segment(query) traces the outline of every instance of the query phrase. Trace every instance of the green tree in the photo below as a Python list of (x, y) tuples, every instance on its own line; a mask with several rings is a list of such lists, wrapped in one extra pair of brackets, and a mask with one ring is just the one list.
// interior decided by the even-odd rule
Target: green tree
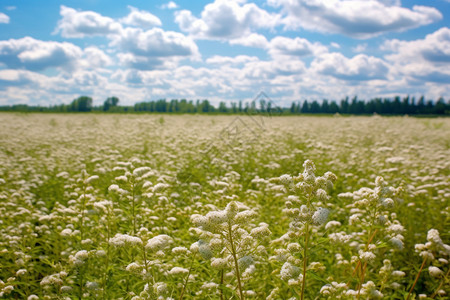
[(76, 99), (74, 99), (70, 105), (70, 111), (87, 112), (92, 110), (92, 104), (93, 102), (91, 97), (85, 96), (81, 96)]
[(119, 102), (119, 98), (118, 98), (114, 96), (112, 97), (108, 97), (104, 102), (103, 107), (103, 111), (108, 111), (113, 107), (117, 106)]

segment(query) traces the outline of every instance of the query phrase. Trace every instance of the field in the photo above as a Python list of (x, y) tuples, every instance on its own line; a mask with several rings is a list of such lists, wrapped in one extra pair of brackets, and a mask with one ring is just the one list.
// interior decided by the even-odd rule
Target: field
[(450, 247), (450, 118), (425, 119), (406, 117), (281, 117), (266, 115), (239, 116), (86, 114), (2, 114), (0, 119), (0, 298), (11, 299), (350, 299), (448, 299), (450, 291), (449, 269)]

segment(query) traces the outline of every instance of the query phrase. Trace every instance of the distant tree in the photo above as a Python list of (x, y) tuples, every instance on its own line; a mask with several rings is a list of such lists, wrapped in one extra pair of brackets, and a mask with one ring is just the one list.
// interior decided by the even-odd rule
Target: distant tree
[(329, 107), (328, 100), (326, 99), (324, 99), (321, 106), (321, 109), (320, 109), (322, 113), (329, 113)]
[(103, 111), (108, 111), (113, 107), (117, 106), (119, 102), (119, 98), (112, 96), (114, 97), (108, 97), (104, 102), (103, 107)]
[(347, 96), (346, 98), (341, 100), (340, 107), (340, 112), (343, 113), (349, 113), (349, 100)]
[(223, 113), (227, 113), (228, 111), (228, 109), (225, 102), (220, 102), (219, 105), (219, 109), (218, 107), (219, 112)]
[(335, 101), (332, 101), (329, 107), (329, 112), (334, 114), (339, 112), (339, 107)]
[(296, 112), (296, 103), (293, 101), (291, 105), (290, 112), (291, 114), (295, 114)]
[(399, 95), (394, 98), (394, 101), (391, 106), (392, 106), (391, 109), (392, 109), (391, 113), (396, 114), (401, 114), (402, 112), (402, 106)]
[(434, 113), (437, 114), (445, 114), (446, 107), (444, 99), (441, 96), (436, 103), (434, 110)]
[(87, 112), (92, 110), (92, 104), (93, 102), (91, 97), (85, 96), (81, 96), (73, 100), (69, 107), (70, 107), (70, 111)]
[(307, 100), (304, 100), (301, 111), (303, 113), (308, 113), (310, 112), (309, 105)]
[(237, 113), (238, 110), (236, 102), (232, 102), (231, 104), (232, 108), (232, 113)]
[(316, 101), (318, 100), (314, 100), (311, 105), (310, 110), (311, 113), (320, 113), (320, 106), (318, 102)]
[(423, 95), (419, 98), (419, 99), (417, 107), (416, 113), (422, 114), (425, 113), (425, 99)]

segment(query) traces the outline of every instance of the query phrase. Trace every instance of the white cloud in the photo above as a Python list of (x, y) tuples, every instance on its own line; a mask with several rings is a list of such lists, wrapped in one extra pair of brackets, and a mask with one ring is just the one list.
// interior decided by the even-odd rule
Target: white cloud
[(140, 27), (146, 27), (161, 26), (162, 24), (161, 20), (157, 17), (149, 12), (137, 9), (137, 8), (130, 6), (127, 7), (131, 10), (129, 14), (125, 17), (119, 20), (122, 23), (128, 25)]
[(386, 41), (382, 47), (382, 50), (391, 51), (395, 53), (386, 57), (393, 61), (401, 62), (405, 63), (414, 59), (418, 59), (425, 60), (432, 63), (450, 63), (450, 28), (446, 27), (443, 27), (433, 33), (427, 35), (424, 39), (420, 39), (411, 41), (402, 41), (397, 39)]
[(273, 56), (283, 55), (300, 57), (312, 55), (317, 55), (328, 51), (326, 47), (319, 43), (312, 43), (305, 39), (297, 37), (295, 39), (279, 36), (277, 36), (271, 40), (268, 46), (269, 50), (269, 54)]
[(135, 69), (148, 70), (159, 68), (171, 68), (175, 67), (180, 59), (187, 58), (195, 60), (200, 58), (200, 54), (197, 46), (193, 40), (178, 32), (166, 31), (159, 28), (155, 28), (145, 31), (139, 28), (126, 28), (122, 30), (121, 35), (117, 35), (113, 37), (110, 45), (117, 48), (122, 52), (118, 54), (121, 64)]
[(326, 53), (315, 59), (311, 64), (311, 69), (317, 73), (334, 77), (341, 80), (360, 81), (379, 79), (385, 79), (389, 70), (388, 66), (382, 59), (362, 54), (357, 55), (351, 58), (346, 57), (340, 53), (334, 52), (332, 53)]
[(54, 33), (60, 32), (63, 37), (68, 38), (83, 38), (87, 36), (105, 36), (113, 34), (117, 34), (122, 30), (122, 26), (111, 18), (103, 16), (93, 11), (78, 11), (72, 8), (62, 5), (60, 8), (60, 14), (63, 18), (59, 21)]
[(216, 64), (220, 65), (227, 64), (237, 65), (246, 63), (252, 61), (258, 61), (259, 59), (255, 56), (240, 55), (233, 57), (216, 55), (212, 57), (207, 59), (206, 62), (208, 64)]
[(338, 43), (334, 42), (332, 42), (331, 41), (330, 46), (337, 49), (340, 49), (341, 47)]
[(393, 52), (385, 56), (386, 60), (391, 62), (393, 70), (397, 76), (403, 76), (412, 80), (416, 80), (424, 82), (435, 82), (448, 84), (450, 80), (450, 28), (444, 27), (435, 32), (427, 35), (424, 39), (420, 39), (411, 41), (402, 41), (397, 39), (386, 41), (382, 47), (382, 50)]
[(78, 59), (82, 56), (83, 52), (79, 47), (67, 42), (60, 43), (51, 41), (47, 42), (34, 39), (29, 37), (18, 39), (12, 39), (5, 41), (0, 41), (0, 62), (9, 68), (24, 68), (30, 70), (34, 70), (38, 71), (53, 67), (68, 68), (70, 69), (74, 67)]
[(279, 19), (277, 15), (271, 14), (260, 8), (255, 3), (241, 4), (241, 1), (217, 0), (205, 6), (200, 18), (193, 16), (191, 12), (187, 10), (179, 11), (175, 13), (175, 22), (179, 24), (180, 29), (188, 33), (197, 38), (212, 39), (237, 39), (249, 35), (254, 28), (273, 28), (279, 23)]
[[(197, 46), (192, 39), (179, 32), (167, 31), (156, 27), (146, 30), (142, 28), (132, 27), (124, 27), (118, 22), (110, 18), (91, 11), (78, 11), (61, 5), (61, 11), (62, 19), (59, 21), (57, 29), (63, 37), (82, 37), (100, 35), (105, 35), (110, 41), (109, 45), (112, 52), (118, 51), (117, 57), (121, 65), (124, 66), (142, 70), (149, 70), (161, 68), (172, 68), (176, 66), (179, 60), (184, 58), (197, 59), (201, 58)], [(120, 20), (123, 24), (128, 25), (144, 27), (156, 25), (161, 25), (161, 21), (155, 16), (147, 12), (139, 10), (133, 7), (129, 6), (131, 11), (128, 16)], [(103, 65), (109, 65), (108, 59), (103, 52), (100, 58), (97, 52), (96, 57), (96, 61), (103, 61)]]
[(5, 14), (0, 12), (0, 24), (3, 23), (7, 24), (11, 21), (10, 20), (9, 16)]
[(35, 78), (40, 76), (42, 76), (36, 73), (24, 70), (19, 70), (5, 69), (0, 71), (0, 91), (5, 90), (10, 87), (15, 87), (26, 86), (34, 82)]
[(81, 66), (86, 69), (91, 69), (101, 68), (113, 65), (113, 62), (111, 58), (101, 50), (99, 48), (92, 46), (91, 46), (84, 49), (84, 56), (82, 60), (80, 62)]
[(12, 39), (4, 41), (0, 41), (0, 64), (12, 69), (25, 69), (35, 71), (41, 71), (51, 68), (55, 68), (65, 71), (73, 71), (80, 68), (89, 69), (101, 68), (112, 64), (111, 58), (101, 50), (95, 47), (89, 47), (83, 50), (77, 46), (67, 42), (43, 41), (34, 39), (29, 37), (18, 39)]
[(352, 51), (358, 53), (360, 53), (365, 52), (368, 46), (368, 44), (366, 43), (361, 43), (363, 44), (358, 44), (357, 46), (352, 48)]
[(370, 38), (386, 32), (397, 31), (401, 31), (429, 24), (442, 19), (442, 14), (436, 9), (431, 7), (414, 5), (412, 9), (405, 8), (398, 6), (399, 2), (395, 1), (353, 0), (268, 0), (269, 4), (276, 7), (281, 7), (284, 15), (283, 22), (288, 29), (295, 29), (300, 27), (309, 30), (330, 33), (337, 33), (356, 38)]
[(176, 9), (180, 7), (173, 1), (169, 1), (168, 3), (161, 5), (161, 8), (164, 9)]
[(252, 34), (235, 39), (230, 40), (229, 43), (232, 45), (240, 45), (248, 47), (261, 48), (263, 48), (267, 47), (268, 43), (266, 37), (260, 34), (254, 33), (250, 33)]
[(129, 53), (142, 58), (146, 57), (150, 59), (157, 59), (171, 57), (185, 57), (198, 58), (199, 56), (198, 48), (191, 38), (187, 37), (181, 33), (169, 31), (165, 31), (159, 28), (155, 28), (145, 31), (139, 28), (126, 28), (122, 30), (121, 35), (114, 36), (111, 43), (111, 46), (115, 46), (125, 53)]

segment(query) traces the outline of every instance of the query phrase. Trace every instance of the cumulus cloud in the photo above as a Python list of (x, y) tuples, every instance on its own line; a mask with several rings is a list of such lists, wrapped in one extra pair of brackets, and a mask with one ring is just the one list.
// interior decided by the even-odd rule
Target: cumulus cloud
[(357, 55), (351, 58), (346, 57), (340, 53), (334, 52), (332, 53), (326, 53), (315, 59), (311, 64), (311, 69), (318, 73), (334, 77), (342, 80), (361, 81), (379, 79), (385, 79), (389, 70), (388, 66), (382, 59), (362, 54)]
[(368, 46), (368, 44), (366, 43), (361, 43), (363, 44), (359, 44), (351, 49), (353, 50), (351, 51), (359, 53), (365, 52)]
[(0, 23), (4, 23), (7, 24), (11, 21), (10, 20), (9, 16), (5, 14), (0, 12)]
[(263, 48), (267, 47), (268, 43), (266, 37), (260, 34), (254, 33), (250, 33), (252, 34), (235, 39), (230, 40), (229, 43), (232, 45), (240, 45), (248, 47), (261, 48)]
[(226, 64), (237, 65), (246, 63), (252, 61), (258, 61), (259, 59), (255, 56), (240, 55), (233, 57), (216, 55), (206, 60), (206, 63), (211, 64), (217, 64), (221, 65)]
[(33, 83), (36, 76), (39, 76), (39, 74), (24, 70), (18, 70), (7, 69), (3, 70), (0, 70), (0, 90), (5, 90), (10, 87), (17, 87), (31, 85), (29, 84)]
[(386, 60), (390, 61), (396, 74), (400, 76), (404, 76), (413, 79), (423, 81), (443, 83), (448, 83), (450, 78), (450, 28), (444, 27), (432, 33), (427, 35), (424, 39), (420, 39), (411, 41), (402, 41), (397, 39), (386, 41), (380, 49), (391, 52), (385, 56)]
[(115, 36), (112, 40), (111, 45), (116, 46), (125, 51), (133, 53), (137, 55), (155, 57), (182, 56), (190, 56), (198, 53), (198, 49), (193, 40), (180, 33), (171, 31), (165, 31), (159, 28), (155, 28), (145, 31), (139, 28), (125, 28), (120, 35)]
[(251, 34), (253, 28), (272, 28), (279, 23), (279, 17), (275, 14), (271, 14), (260, 8), (254, 3), (241, 4), (242, 1), (217, 0), (205, 6), (200, 18), (193, 16), (191, 12), (187, 10), (182, 10), (175, 13), (175, 21), (179, 26), (181, 30), (187, 32), (196, 38), (211, 39), (220, 39), (224, 40), (231, 39), (237, 39)]
[(420, 39), (411, 41), (402, 41), (397, 39), (386, 41), (382, 47), (382, 50), (391, 51), (395, 53), (387, 56), (388, 59), (399, 62), (407, 62), (413, 59), (421, 59), (433, 63), (450, 63), (450, 28), (446, 27), (443, 27), (433, 33), (427, 35), (424, 39)]
[(60, 43), (52, 41), (47, 42), (28, 37), (18, 39), (12, 39), (4, 41), (0, 41), (0, 63), (9, 68), (18, 69), (22, 68), (25, 69), (39, 71), (53, 67), (72, 68), (78, 59), (82, 56), (83, 52), (79, 47), (67, 42)]
[(159, 28), (155, 28), (145, 31), (139, 28), (125, 28), (120, 35), (114, 36), (110, 45), (118, 48), (122, 53), (119, 57), (122, 63), (134, 68), (143, 69), (152, 69), (159, 66), (167, 65), (169, 58), (187, 58), (198, 59), (200, 56), (197, 46), (192, 39), (178, 32), (166, 31)]
[(83, 58), (80, 63), (83, 68), (87, 69), (91, 69), (102, 68), (113, 65), (113, 60), (104, 52), (100, 49), (94, 46), (91, 46), (84, 49), (84, 53)]
[[(160, 19), (148, 12), (139, 10), (133, 7), (129, 6), (131, 13), (118, 21), (91, 11), (78, 11), (74, 9), (63, 6), (61, 6), (61, 14), (62, 18), (58, 23), (57, 32), (61, 32), (62, 37), (81, 37), (101, 35), (105, 36), (110, 40), (109, 45), (113, 51), (118, 50), (117, 57), (121, 65), (124, 66), (142, 70), (149, 70), (159, 68), (171, 68), (176, 66), (178, 61), (183, 58), (200, 59), (200, 54), (198, 48), (194, 41), (190, 38), (179, 32), (167, 31), (154, 26), (162, 25)], [(93, 56), (93, 61), (102, 66), (110, 64), (110, 59), (103, 54), (91, 49), (85, 54)], [(147, 30), (141, 27), (153, 27)], [(122, 26), (122, 24), (131, 26), (130, 27)]]
[(277, 36), (271, 40), (268, 46), (269, 50), (269, 54), (273, 56), (283, 55), (290, 56), (295, 56), (300, 57), (312, 55), (317, 55), (328, 51), (326, 47), (319, 43), (312, 43), (305, 39), (297, 37), (293, 39), (287, 37)]
[(386, 32), (397, 31), (401, 31), (429, 24), (442, 19), (442, 14), (436, 9), (431, 7), (414, 5), (412, 9), (410, 9), (398, 6), (401, 2), (393, 1), (355, 0), (268, 0), (269, 4), (275, 7), (281, 7), (284, 16), (283, 22), (287, 28), (291, 29), (302, 28), (309, 30), (322, 32), (343, 34), (351, 37), (364, 39), (373, 37)]
[(61, 33), (62, 36), (66, 38), (83, 38), (87, 36), (104, 36), (121, 33), (122, 25), (111, 18), (103, 16), (93, 11), (78, 11), (72, 8), (62, 5), (60, 8), (60, 14), (63, 18), (59, 21), (54, 33)]
[(330, 46), (337, 49), (340, 49), (341, 47), (338, 43), (334, 42), (332, 42), (331, 41)]
[(140, 27), (146, 27), (161, 26), (162, 24), (161, 20), (157, 17), (149, 12), (137, 9), (137, 8), (130, 6), (127, 7), (131, 10), (129, 14), (125, 17), (119, 20), (122, 23), (128, 25)]
[(35, 71), (40, 71), (52, 68), (57, 68), (66, 71), (72, 71), (79, 68), (89, 69), (108, 66), (112, 63), (111, 59), (101, 50), (95, 47), (89, 47), (83, 50), (77, 46), (67, 42), (43, 41), (28, 37), (25, 38), (0, 41), (0, 65), (13, 69), (23, 69)]
[(169, 1), (168, 3), (161, 5), (161, 8), (164, 9), (176, 9), (180, 7), (173, 1)]

